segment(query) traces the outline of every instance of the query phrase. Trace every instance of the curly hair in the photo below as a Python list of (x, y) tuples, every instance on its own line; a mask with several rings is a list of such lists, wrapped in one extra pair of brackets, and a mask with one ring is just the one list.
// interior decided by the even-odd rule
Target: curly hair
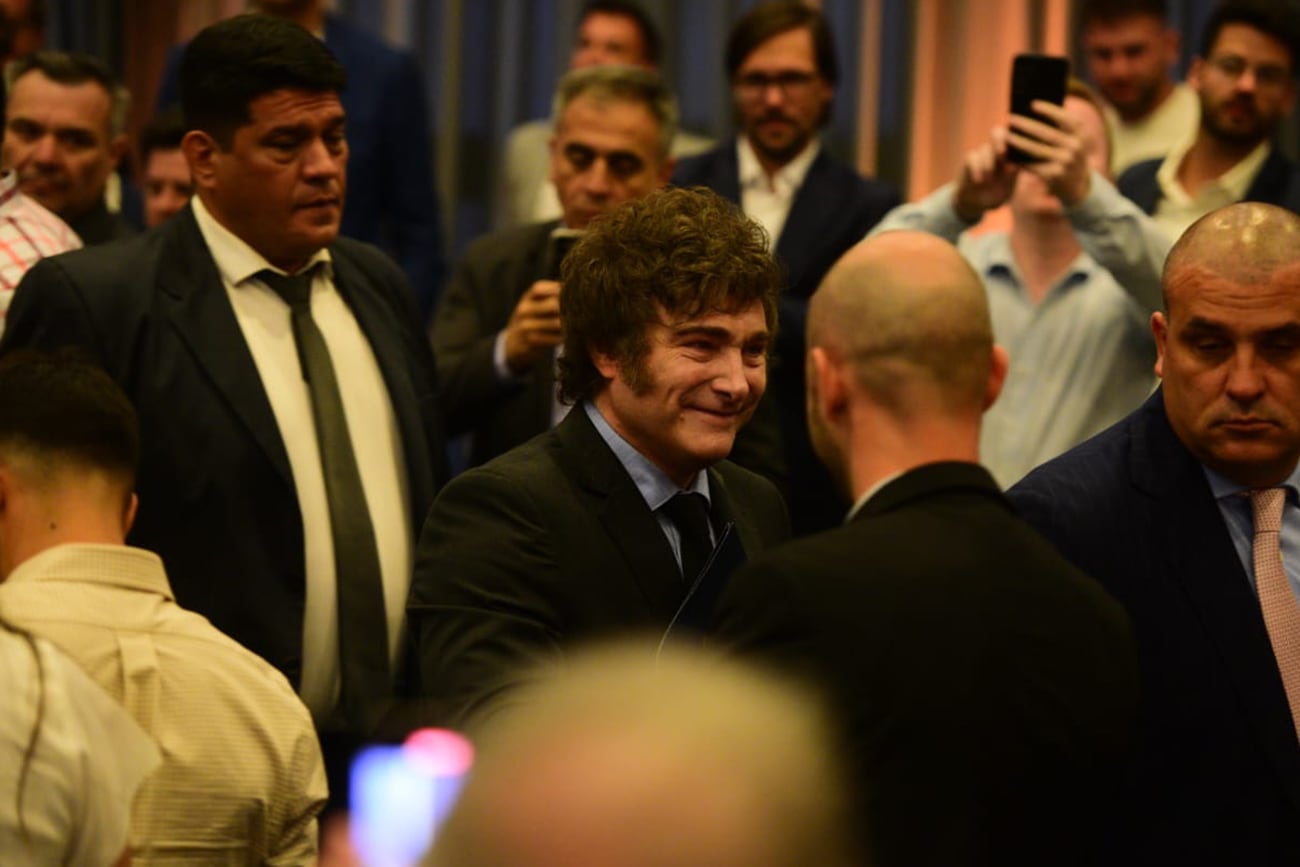
[(564, 327), (564, 351), (559, 361), (559, 381), (562, 398), (575, 402), (593, 397), (607, 382), (593, 364), (592, 350), (607, 354), (617, 361), (634, 389), (641, 361), (648, 352), (647, 327), (665, 315), (674, 320), (692, 319), (713, 312), (736, 313), (759, 301), (770, 333), (777, 329), (776, 299), (783, 280), (782, 269), (767, 249), (767, 233), (734, 205), (706, 188), (668, 188), (628, 203), (596, 220), (565, 259), (562, 268), (561, 316)]

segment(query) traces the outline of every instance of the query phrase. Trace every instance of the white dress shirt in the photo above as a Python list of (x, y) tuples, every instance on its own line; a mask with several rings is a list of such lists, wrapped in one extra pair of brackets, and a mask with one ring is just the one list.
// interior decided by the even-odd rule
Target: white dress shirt
[(1209, 212), (1243, 200), (1251, 184), (1267, 157), (1272, 144), (1266, 140), (1224, 174), (1201, 185), (1195, 196), (1190, 196), (1177, 178), (1179, 169), (1194, 141), (1194, 136), (1185, 140), (1167, 156), (1158, 168), (1157, 179), (1161, 194), (1152, 218), (1172, 241), (1176, 241), (1191, 224)]
[[(303, 672), (300, 693), (319, 724), (328, 724), (339, 694), (337, 587), (328, 501), (308, 384), (303, 379), (287, 303), (255, 276), (264, 269), (278, 270), (244, 241), (219, 224), (196, 196), (192, 203), (198, 226), (215, 262), (260, 377), (287, 452), (303, 523), (307, 582)], [(404, 627), (404, 609), (412, 568), (414, 530), (409, 516), (407, 475), (400, 433), (384, 377), (366, 336), (334, 284), (329, 251), (322, 249), (307, 264), (326, 263), (316, 269), (311, 294), (311, 315), (324, 337), (335, 372), (378, 549), (387, 618), (390, 659), (395, 662)]]
[(762, 225), (767, 232), (769, 253), (775, 250), (794, 199), (820, 149), (820, 142), (815, 138), (795, 157), (769, 178), (747, 138), (742, 135), (737, 138), (738, 168), (742, 210), (749, 217)]

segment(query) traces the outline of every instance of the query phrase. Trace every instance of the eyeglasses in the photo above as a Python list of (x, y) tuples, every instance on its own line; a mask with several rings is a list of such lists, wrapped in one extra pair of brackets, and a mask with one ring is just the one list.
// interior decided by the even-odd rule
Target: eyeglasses
[(758, 72), (748, 73), (737, 78), (734, 85), (735, 92), (743, 100), (754, 102), (762, 101), (771, 87), (776, 87), (784, 98), (801, 97), (809, 93), (817, 78), (815, 73), (803, 71), (787, 71), (771, 75)]
[(1243, 57), (1229, 54), (1210, 58), (1208, 63), (1226, 77), (1233, 80), (1238, 80), (1248, 71), (1252, 72), (1258, 85), (1271, 88), (1279, 88), (1285, 85), (1290, 77), (1289, 71), (1282, 66), (1270, 64), (1256, 65), (1249, 64)]

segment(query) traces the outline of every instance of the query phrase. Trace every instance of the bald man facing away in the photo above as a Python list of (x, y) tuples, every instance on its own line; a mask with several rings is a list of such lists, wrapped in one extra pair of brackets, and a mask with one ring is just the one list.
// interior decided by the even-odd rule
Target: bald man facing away
[(847, 831), (845, 794), (836, 740), (823, 705), (805, 689), (726, 659), (673, 645), (656, 657), (637, 644), (598, 645), (575, 654), (565, 666), (542, 672), (523, 690), (523, 698), (474, 731), (475, 768), (425, 867), (853, 867), (860, 864)]
[(1300, 865), (1300, 506), (1300, 252), (1300, 216), (1266, 204), (1242, 203), (1212, 212), (1190, 227), (1171, 251), (1163, 276), (1165, 310), (1152, 315), (1162, 387), (1140, 408), (1110, 430), (1036, 470), (1008, 493), (1014, 504), (1066, 557), (1100, 581), (1128, 609), (1137, 642), (1142, 695), (1134, 764), (1122, 801), (1127, 821), (1117, 827), (1103, 862), (1110, 865)]
[(808, 324), (808, 418), (815, 449), (855, 502), (843, 526), (778, 549), (736, 575), (719, 605), (717, 627), (724, 641), (809, 676), (827, 690), (846, 727), (859, 800), (859, 827), (878, 866), (1085, 864), (1097, 822), (1122, 763), (1135, 696), (1133, 651), (1124, 614), (1098, 586), (1015, 517), (990, 474), (977, 463), (981, 414), (997, 397), (1008, 361), (994, 342), (982, 282), (952, 245), (918, 232), (888, 232), (862, 242), (838, 261), (812, 299)]

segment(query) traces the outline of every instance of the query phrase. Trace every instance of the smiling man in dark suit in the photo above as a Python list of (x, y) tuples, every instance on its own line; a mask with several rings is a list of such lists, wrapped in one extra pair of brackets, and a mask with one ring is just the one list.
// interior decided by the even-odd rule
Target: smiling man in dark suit
[(767, 230), (775, 253), (786, 269), (787, 278), (780, 303), (782, 330), (778, 339), (770, 400), (777, 404), (785, 453), (786, 488), (795, 529), (798, 534), (824, 528), (837, 522), (845, 504), (811, 450), (803, 420), (804, 393), (803, 362), (804, 323), (808, 300), (829, 267), (899, 201), (897, 193), (885, 184), (864, 177), (829, 156), (816, 133), (828, 120), (839, 68), (829, 27), (821, 12), (798, 0), (782, 0), (758, 5), (735, 23), (728, 40), (725, 61), (741, 131), (737, 139), (705, 154), (680, 160), (671, 180), (680, 186), (705, 185), (737, 204)]
[(432, 359), (400, 269), (375, 249), (338, 237), (348, 151), (339, 97), (345, 74), (326, 47), (299, 26), (268, 16), (240, 16), (206, 28), (189, 45), (181, 70), (187, 132), (182, 145), (197, 191), (188, 209), (138, 239), (52, 260), (27, 275), (15, 294), (1, 351), (22, 346), (82, 346), (121, 384), (140, 414), (142, 438), (138, 517), (129, 541), (163, 556), (179, 603), (207, 616), (212, 623), (284, 672), (314, 714), (337, 796), (349, 737), (372, 735), (402, 676), (405, 604), (417, 528), (445, 472)]
[(1162, 387), (1140, 408), (1109, 430), (1031, 473), (1008, 493), (1019, 510), (1073, 562), (1097, 578), (1127, 609), (1135, 627), (1142, 689), (1137, 750), (1123, 801), (1127, 819), (1110, 836), (1105, 865), (1300, 864), (1300, 542), (1299, 469), (1300, 451), (1300, 217), (1269, 204), (1242, 203), (1212, 212), (1192, 225), (1171, 251), (1163, 276), (1165, 310), (1152, 315)]
[(1007, 369), (1006, 353), (995, 346), (982, 282), (953, 246), (928, 234), (890, 231), (856, 246), (831, 270), (809, 309), (809, 422), (814, 446), (856, 502), (844, 525), (760, 556), (736, 575), (717, 606), (717, 631), (722, 641), (807, 676), (826, 689), (848, 737), (849, 769), (858, 791), (860, 830), (878, 865), (1084, 865), (1097, 817), (1123, 758), (1137, 683), (1124, 613), (1094, 582), (1068, 563), (1015, 515), (990, 474), (976, 463), (981, 415), (997, 396)]
[(758, 227), (709, 191), (672, 189), (635, 200), (595, 221), (565, 260), (560, 314), (565, 338), (558, 373), (563, 396), (575, 405), (558, 427), (455, 479), (435, 501), (421, 538), (409, 609), (425, 694), (432, 700), (433, 722), (458, 727), (486, 710), (523, 676), (520, 668), (558, 658), (572, 642), (631, 632), (660, 634), (671, 625), (706, 625), (714, 595), (737, 561), (789, 536), (782, 498), (770, 482), (725, 460), (738, 431), (752, 415), (766, 384), (767, 349), (776, 324), (778, 267), (766, 250)]

